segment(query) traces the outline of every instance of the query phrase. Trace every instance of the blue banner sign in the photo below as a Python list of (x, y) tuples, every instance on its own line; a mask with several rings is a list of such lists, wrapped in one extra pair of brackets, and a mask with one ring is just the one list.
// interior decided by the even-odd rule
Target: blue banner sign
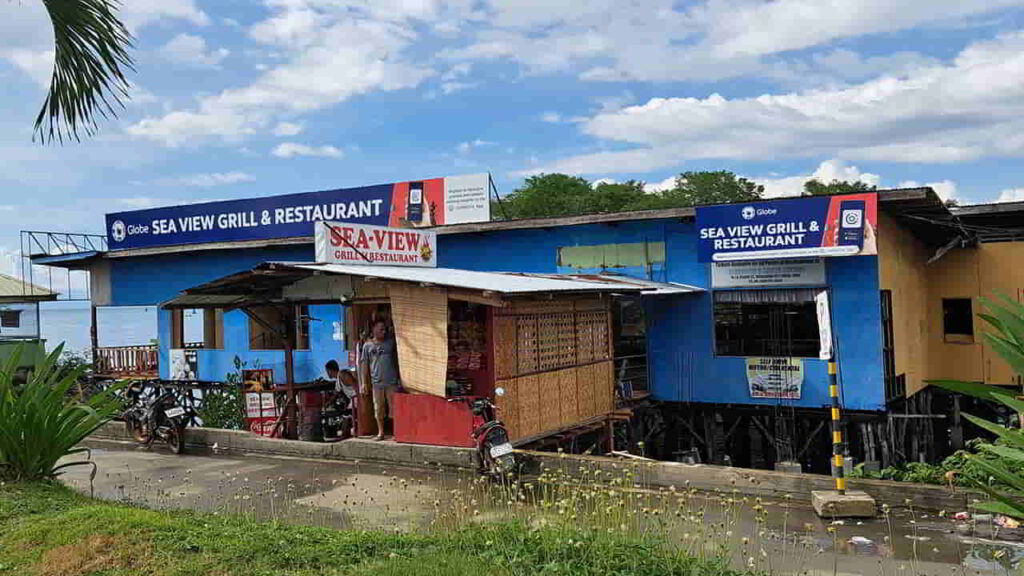
[(698, 261), (713, 262), (830, 256), (847, 256), (877, 254), (877, 193), (808, 197), (771, 201), (697, 207), (696, 220), (698, 234)]
[(489, 220), (490, 175), (480, 174), (296, 194), (165, 207), (107, 214), (106, 223), (109, 250), (118, 250), (192, 244), (229, 242), (313, 236), (315, 221), (335, 221), (382, 226), (412, 228)]

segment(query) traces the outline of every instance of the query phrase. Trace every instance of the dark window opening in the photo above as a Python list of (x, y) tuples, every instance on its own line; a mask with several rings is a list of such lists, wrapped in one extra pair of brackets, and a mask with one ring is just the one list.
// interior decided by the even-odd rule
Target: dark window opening
[(943, 310), (943, 325), (944, 335), (947, 342), (974, 342), (974, 333), (972, 303), (971, 298), (952, 298), (942, 300)]
[(250, 308), (249, 312), (259, 320), (249, 317), (249, 338), (251, 350), (285, 350), (285, 343), (282, 334), (291, 334), (293, 341), (293, 349), (300, 350), (309, 349), (309, 330), (310, 318), (308, 305), (297, 305), (292, 307), (272, 306), (263, 306)]
[(814, 297), (816, 290), (746, 290), (742, 291), (722, 291), (714, 293), (715, 352), (721, 356), (804, 357), (819, 357), (820, 341)]
[(897, 375), (895, 371), (894, 338), (892, 290), (881, 290), (882, 340), (883, 374), (887, 402), (905, 396), (905, 374)]
[(0, 327), (5, 328), (19, 328), (21, 325), (21, 310), (0, 310)]

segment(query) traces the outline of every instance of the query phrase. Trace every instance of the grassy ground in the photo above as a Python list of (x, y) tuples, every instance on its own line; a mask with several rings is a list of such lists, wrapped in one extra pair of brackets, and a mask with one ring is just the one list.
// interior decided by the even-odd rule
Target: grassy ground
[(342, 574), (385, 576), (394, 575), (539, 575), (684, 574), (692, 576), (714, 576), (732, 574), (721, 562), (701, 560), (670, 552), (652, 540), (636, 540), (601, 532), (558, 528), (531, 528), (521, 524), (482, 525), (424, 534), (396, 534), (250, 522), (240, 518), (183, 511), (157, 511), (89, 499), (56, 484), (10, 484), (0, 487), (0, 574), (53, 576), (106, 575), (192, 575), (231, 576)]

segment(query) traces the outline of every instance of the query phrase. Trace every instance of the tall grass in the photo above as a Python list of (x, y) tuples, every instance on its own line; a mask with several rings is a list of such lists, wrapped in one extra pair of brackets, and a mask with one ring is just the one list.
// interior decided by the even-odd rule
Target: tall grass
[[(24, 384), (16, 384), (15, 373), (25, 349), (25, 345), (18, 348), (0, 369), (0, 480), (34, 480), (56, 476), (67, 467), (89, 465), (87, 449), (75, 447), (84, 439), (116, 414), (121, 404), (115, 394), (118, 387), (111, 387), (81, 401), (68, 393), (88, 367), (81, 365), (63, 369), (58, 361), (63, 350), (63, 344), (48, 354), (42, 349)], [(58, 463), (63, 457), (77, 455), (86, 457), (63, 463)]]

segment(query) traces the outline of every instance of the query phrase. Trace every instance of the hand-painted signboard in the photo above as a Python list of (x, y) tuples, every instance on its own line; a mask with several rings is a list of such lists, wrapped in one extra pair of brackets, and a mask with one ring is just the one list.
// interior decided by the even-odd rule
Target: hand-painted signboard
[(871, 255), (877, 254), (877, 193), (806, 197), (773, 201), (697, 207), (696, 219), (698, 234), (698, 259), (702, 262), (716, 262), (804, 257)]
[(395, 228), (338, 222), (321, 222), (316, 224), (315, 239), (316, 261), (321, 263), (437, 267), (437, 249), (436, 232), (429, 230), (422, 230)]
[(803, 363), (800, 358), (776, 357), (753, 357), (746, 359), (746, 369), (750, 396), (753, 398), (800, 399), (804, 376)]
[(490, 220), (490, 178), (487, 173), (353, 188), (176, 206), (107, 214), (106, 221), (109, 249), (114, 250), (162, 246), (311, 236), (314, 223), (320, 221), (341, 221), (383, 226), (410, 228)]

